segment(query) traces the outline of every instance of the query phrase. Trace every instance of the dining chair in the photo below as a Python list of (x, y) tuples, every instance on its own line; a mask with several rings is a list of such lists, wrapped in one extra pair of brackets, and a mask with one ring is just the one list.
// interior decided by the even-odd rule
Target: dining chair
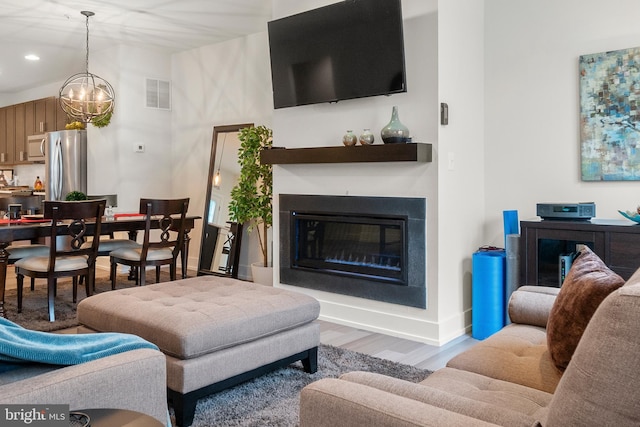
[[(91, 295), (95, 280), (95, 263), (99, 241), (95, 238), (90, 246), (83, 245), (88, 235), (100, 235), (102, 217), (105, 207), (104, 199), (92, 201), (44, 201), (44, 218), (52, 220), (49, 249), (48, 256), (29, 256), (16, 261), (15, 266), (17, 281), (18, 313), (22, 312), (23, 286), (23, 280), (25, 276), (32, 278), (47, 278), (48, 307), (49, 321), (55, 321), (54, 298), (58, 278), (65, 277), (73, 277), (73, 301), (77, 302), (77, 277), (85, 276), (85, 285), (87, 297)], [(93, 225), (93, 230), (89, 230), (89, 224)]]
[[(128, 238), (115, 238), (114, 233), (112, 232), (101, 236), (100, 235), (97, 257), (109, 257), (111, 252), (118, 249), (134, 249), (141, 246), (135, 241)], [(109, 195), (89, 195), (86, 197), (90, 200), (105, 200), (105, 211), (112, 208), (118, 204), (117, 199), (117, 194), (111, 194)], [(90, 245), (92, 240), (91, 238), (89, 241), (85, 242), (85, 245)], [(82, 276), (80, 279), (80, 284), (82, 284)], [(114, 220), (107, 217), (106, 220)]]
[[(141, 198), (139, 213), (145, 216), (145, 227), (142, 245), (136, 248), (128, 248), (116, 249), (110, 253), (112, 289), (116, 287), (116, 271), (118, 263), (137, 269), (136, 285), (146, 285), (146, 266), (156, 266), (156, 284), (160, 279), (160, 267), (165, 264), (170, 266), (170, 280), (176, 280), (176, 271), (177, 257), (184, 245), (185, 233), (185, 219), (189, 203), (189, 198), (175, 199), (153, 199)], [(159, 224), (159, 236), (157, 235), (158, 231), (151, 229), (151, 222), (157, 220)]]
[[(37, 244), (30, 242), (13, 242), (5, 249), (8, 253), (7, 265), (12, 265), (20, 259), (30, 256), (40, 256), (47, 255), (49, 250), (49, 246), (45, 244)], [(32, 212), (39, 212), (42, 208), (42, 199), (38, 196), (10, 196), (8, 197), (0, 198), (0, 211), (9, 212), (8, 206), (16, 203), (20, 205), (23, 213)], [(31, 282), (31, 291), (35, 288), (34, 279), (32, 277)]]

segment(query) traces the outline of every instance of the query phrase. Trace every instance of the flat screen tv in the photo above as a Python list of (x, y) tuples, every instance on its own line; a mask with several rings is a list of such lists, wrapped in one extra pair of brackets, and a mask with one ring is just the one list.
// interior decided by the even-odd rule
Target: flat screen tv
[(295, 106), (406, 92), (406, 81), (401, 0), (347, 0), (341, 2), (269, 22), (268, 26), (274, 105), (275, 109)]

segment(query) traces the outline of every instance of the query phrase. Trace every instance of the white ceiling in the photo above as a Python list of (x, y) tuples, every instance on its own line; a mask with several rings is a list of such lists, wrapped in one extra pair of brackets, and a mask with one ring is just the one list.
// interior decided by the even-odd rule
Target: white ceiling
[[(266, 22), (271, 19), (271, 0), (19, 0), (0, 0), (0, 93), (19, 92), (28, 88), (62, 80), (85, 69), (86, 41), (85, 17), (79, 12), (86, 10), (96, 13), (89, 20), (89, 69), (91, 72), (91, 54), (110, 46), (120, 44), (151, 47), (172, 52), (182, 51), (266, 30)], [(26, 54), (36, 54), (42, 59), (34, 62), (23, 59)]]

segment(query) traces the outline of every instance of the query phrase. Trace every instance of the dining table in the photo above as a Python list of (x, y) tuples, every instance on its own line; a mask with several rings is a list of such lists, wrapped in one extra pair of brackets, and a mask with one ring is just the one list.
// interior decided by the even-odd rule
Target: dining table
[[(5, 317), (4, 302), (8, 261), (8, 253), (6, 249), (12, 242), (21, 241), (28, 241), (35, 242), (51, 236), (51, 221), (43, 219), (25, 219), (14, 220), (0, 220), (0, 316)], [(145, 229), (146, 217), (141, 214), (117, 214), (112, 218), (103, 218), (101, 222), (101, 236), (116, 232), (127, 232), (130, 239), (136, 241), (138, 232)], [(187, 215), (185, 219), (185, 237), (183, 247), (180, 252), (182, 272), (182, 278), (187, 278), (187, 264), (190, 239), (189, 233), (194, 227), (196, 220), (201, 219), (200, 216)], [(154, 229), (160, 229), (160, 218), (152, 218), (150, 226)], [(95, 234), (93, 223), (87, 223), (87, 235)], [(66, 227), (66, 224), (59, 224), (58, 227)]]

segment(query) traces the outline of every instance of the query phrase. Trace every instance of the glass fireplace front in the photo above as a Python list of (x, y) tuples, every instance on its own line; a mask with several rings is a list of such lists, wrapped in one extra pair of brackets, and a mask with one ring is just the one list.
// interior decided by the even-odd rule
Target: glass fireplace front
[(407, 256), (405, 219), (342, 215), (320, 215), (295, 213), (291, 216), (294, 241), (292, 247), (292, 268), (322, 270), (330, 274), (365, 278), (400, 285), (406, 285), (407, 278), (406, 267)]

